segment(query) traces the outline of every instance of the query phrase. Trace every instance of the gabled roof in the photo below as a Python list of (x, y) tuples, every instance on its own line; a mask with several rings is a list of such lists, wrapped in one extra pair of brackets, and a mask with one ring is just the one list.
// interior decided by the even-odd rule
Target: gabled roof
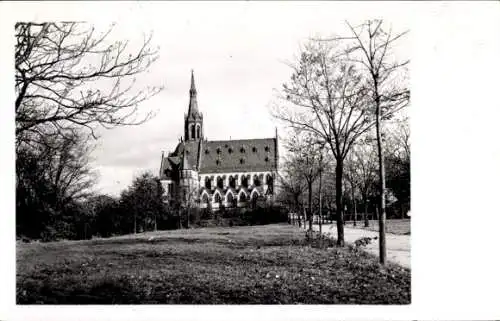
[(242, 172), (257, 171), (270, 171), (276, 169), (276, 138), (265, 138), (263, 139), (229, 140), (211, 141), (205, 141), (201, 153), (201, 163), (199, 169), (200, 173)]
[(177, 165), (181, 163), (188, 168), (194, 170), (198, 169), (201, 174), (208, 173), (241, 172), (264, 171), (269, 171), (276, 170), (277, 164), (276, 138), (265, 138), (263, 139), (227, 140), (213, 141), (185, 141), (178, 144), (175, 150), (168, 159), (172, 163)]
[(196, 169), (198, 162), (198, 149), (199, 141), (185, 141), (178, 144), (173, 154), (175, 155), (179, 155), (178, 158), (184, 163), (184, 159), (189, 167), (183, 169)]

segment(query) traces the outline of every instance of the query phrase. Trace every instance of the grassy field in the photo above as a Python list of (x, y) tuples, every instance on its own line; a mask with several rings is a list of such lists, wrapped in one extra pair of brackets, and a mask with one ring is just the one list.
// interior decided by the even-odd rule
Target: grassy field
[(157, 232), (88, 241), (66, 241), (50, 243), (17, 243), (17, 304), (297, 304), (410, 304), (410, 271), (396, 266), (380, 267), (373, 256), (347, 248), (327, 247), (319, 247), (316, 242), (307, 241), (303, 230), (284, 224), (262, 226), (223, 228), (208, 228)]
[[(391, 219), (386, 221), (386, 232), (389, 233), (405, 235), (411, 235), (411, 219)], [(369, 220), (369, 227), (365, 229), (374, 231), (378, 231), (378, 220)], [(358, 221), (356, 228), (364, 228), (364, 221)], [(353, 227), (353, 221), (348, 221), (350, 222), (346, 222), (346, 226)]]

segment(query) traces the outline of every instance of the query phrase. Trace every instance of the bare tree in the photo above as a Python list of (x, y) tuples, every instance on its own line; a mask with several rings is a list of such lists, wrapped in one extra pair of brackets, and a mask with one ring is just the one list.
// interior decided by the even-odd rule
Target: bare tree
[[(89, 156), (93, 147), (89, 142), (88, 136), (74, 130), (69, 132), (64, 136), (51, 135), (42, 137), (42, 140), (37, 149), (29, 149), (36, 155), (39, 165), (43, 170), (43, 175), (51, 185), (55, 193), (56, 204), (62, 206), (69, 200), (75, 200), (83, 198), (90, 195), (90, 191), (96, 181), (96, 176), (90, 166), (90, 160)], [(28, 175), (31, 173), (23, 173)]]
[(157, 52), (150, 48), (151, 36), (145, 38), (143, 43), (136, 52), (129, 51), (128, 41), (109, 41), (107, 36), (111, 33), (112, 28), (101, 34), (97, 33), (93, 27), (85, 23), (72, 22), (48, 23), (19, 22), (15, 26), (16, 45), (15, 50), (15, 87), (16, 137), (17, 143), (38, 141), (40, 137), (50, 133), (64, 134), (75, 127), (86, 127), (93, 136), (96, 124), (107, 128), (120, 125), (140, 124), (151, 117), (150, 112), (142, 117), (137, 117), (138, 104), (159, 92), (162, 88), (149, 88), (135, 91), (135, 76), (147, 70), (157, 58)]
[(76, 131), (72, 131), (63, 136), (53, 135), (43, 136), (39, 144), (33, 147), (26, 145), (19, 148), (16, 154), (16, 212), (18, 233), (22, 234), (26, 232), (33, 237), (40, 237), (42, 233), (54, 228), (59, 223), (69, 223), (63, 216), (73, 216), (73, 223), (82, 218), (78, 204), (92, 194), (91, 189), (95, 184), (97, 176), (90, 166), (89, 154), (92, 148), (88, 141), (88, 135), (84, 135)]
[(401, 119), (397, 119), (392, 122), (393, 128), (388, 133), (387, 138), (385, 141), (386, 145), (391, 145), (387, 146), (388, 152), (393, 154), (394, 156), (402, 159), (409, 160), (410, 158), (410, 131), (408, 118), (405, 117)]
[(398, 62), (394, 57), (392, 51), (394, 42), (404, 36), (406, 32), (394, 34), (391, 27), (387, 31), (382, 20), (369, 20), (355, 27), (348, 23), (352, 36), (342, 38), (347, 44), (346, 54), (348, 59), (360, 64), (368, 74), (370, 92), (375, 109), (375, 122), (379, 169), (379, 192), (380, 196), (379, 233), (380, 263), (386, 265), (385, 223), (386, 215), (386, 195), (384, 157), (382, 138), (382, 120), (384, 114), (391, 113), (406, 106), (409, 100), (409, 91), (403, 81), (405, 68), (409, 61)]
[(300, 216), (302, 204), (300, 198), (305, 189), (305, 185), (299, 173), (294, 170), (293, 159), (285, 159), (283, 164), (281, 173), (278, 173), (278, 177), (280, 185), (279, 193), (277, 195), (277, 200), (281, 203), (287, 205), (294, 215), (291, 219), (293, 225), (294, 223), (295, 215), (297, 215), (299, 226), (301, 228), (301, 216)]
[(324, 145), (321, 145), (319, 151), (320, 155), (319, 164), (319, 181), (318, 192), (319, 196), (318, 203), (319, 207), (318, 205), (319, 231), (320, 235), (322, 235), (323, 215), (323, 173), (326, 168), (327, 168), (328, 164), (328, 163), (324, 158)]
[(386, 183), (388, 190), (393, 192), (398, 201), (402, 219), (410, 208), (410, 201), (411, 197), (410, 192), (410, 133), (408, 119), (406, 118), (391, 120), (391, 129), (384, 142), (384, 147), (386, 151), (387, 157), (385, 157), (385, 162), (387, 167), (386, 176)]
[(339, 246), (344, 246), (344, 225), (342, 192), (343, 188), (344, 160), (351, 147), (373, 124), (372, 113), (369, 109), (366, 81), (352, 63), (339, 59), (338, 48), (329, 43), (312, 41), (302, 51), (301, 56), (297, 64), (289, 64), (293, 71), (290, 83), (284, 84), (279, 97), (283, 103), (275, 108), (273, 113), (276, 118), (283, 121), (292, 128), (312, 134), (320, 142), (328, 146), (336, 161), (335, 176), (335, 184), (337, 229), (338, 233), (337, 242)]
[(320, 148), (317, 143), (317, 139), (309, 133), (304, 134), (299, 131), (295, 131), (295, 134), (287, 139), (286, 146), (292, 154), (292, 160), (289, 164), (292, 170), (300, 176), (304, 180), (307, 187), (308, 195), (308, 207), (306, 216), (309, 222), (309, 230), (312, 231), (313, 219), (313, 184), (319, 176), (321, 171), (321, 156), (319, 152)]
[(65, 198), (75, 200), (90, 195), (91, 189), (96, 182), (97, 176), (90, 166), (90, 154), (94, 146), (90, 144), (88, 136), (72, 130), (71, 134), (62, 137), (52, 136), (44, 137), (44, 141), (46, 148), (44, 153), (40, 157), (46, 160), (47, 164), (46, 168), (48, 176), (56, 189), (60, 195), (58, 199)]
[(354, 145), (348, 159), (348, 169), (350, 178), (356, 185), (360, 193), (364, 205), (363, 216), (365, 228), (369, 226), (368, 215), (368, 206), (369, 198), (373, 193), (373, 188), (377, 181), (376, 173), (377, 167), (377, 156), (375, 147), (370, 139), (359, 140), (359, 143)]
[(349, 185), (348, 191), (349, 191), (351, 201), (352, 201), (353, 205), (352, 209), (353, 223), (354, 226), (357, 226), (357, 208), (356, 204), (357, 192), (359, 188), (359, 178), (355, 162), (352, 159), (352, 152), (347, 155), (346, 161), (346, 166), (345, 177)]

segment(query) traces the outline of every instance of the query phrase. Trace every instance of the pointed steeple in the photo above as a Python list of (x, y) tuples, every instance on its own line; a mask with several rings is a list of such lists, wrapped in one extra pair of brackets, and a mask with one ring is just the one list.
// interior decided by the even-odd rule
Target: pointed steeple
[(195, 71), (191, 70), (191, 84), (189, 92), (190, 96), (188, 112), (185, 116), (185, 141), (197, 140), (203, 138), (203, 115), (199, 112), (198, 108), (197, 99), (197, 91), (195, 85), (194, 76), (194, 72)]
[(194, 72), (195, 71), (191, 70), (191, 84), (189, 92), (190, 94), (190, 98), (188, 112), (188, 118), (197, 116), (199, 114), (197, 100), (197, 92), (195, 86), (194, 76)]
[(191, 96), (195, 96), (196, 95), (196, 91), (194, 77), (194, 70), (191, 70), (191, 81), (190, 94)]

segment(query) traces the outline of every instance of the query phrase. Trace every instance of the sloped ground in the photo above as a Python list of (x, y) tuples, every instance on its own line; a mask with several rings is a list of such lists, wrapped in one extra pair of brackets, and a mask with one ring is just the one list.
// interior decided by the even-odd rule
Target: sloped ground
[(316, 241), (306, 241), (304, 230), (284, 224), (262, 226), (223, 228), (209, 228), (158, 232), (87, 241), (69, 241), (46, 243), (17, 243), (17, 304), (216, 304), (409, 304), (411, 299), (410, 292), (410, 270), (393, 265), (382, 269), (373, 256), (347, 248), (319, 247)]

